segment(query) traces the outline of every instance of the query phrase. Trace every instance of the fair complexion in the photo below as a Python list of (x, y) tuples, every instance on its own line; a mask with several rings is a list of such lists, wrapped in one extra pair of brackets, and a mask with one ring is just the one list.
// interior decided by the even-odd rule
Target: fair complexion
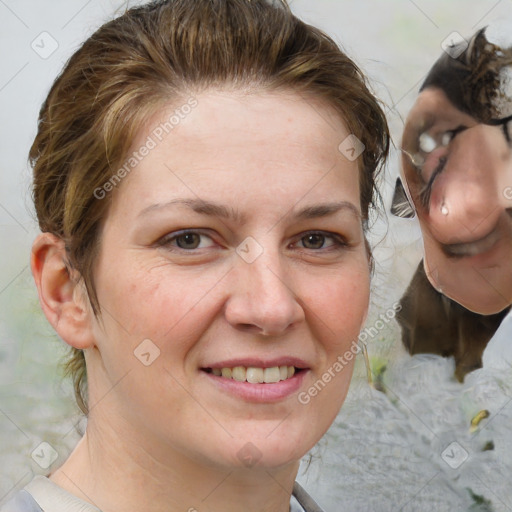
[[(298, 399), (298, 393), (307, 391), (356, 339), (366, 316), (369, 297), (369, 268), (360, 215), (358, 162), (346, 159), (337, 148), (350, 132), (332, 108), (315, 99), (284, 92), (205, 91), (197, 96), (198, 106), (148, 154), (116, 190), (101, 235), (101, 244), (94, 275), (102, 317), (94, 318), (83, 291), (65, 273), (62, 242), (44, 233), (34, 244), (32, 265), (43, 309), (65, 342), (85, 350), (88, 372), (90, 412), (85, 436), (66, 462), (50, 477), (58, 484), (107, 512), (148, 510), (166, 512), (190, 510), (288, 512), (291, 489), (301, 460), (328, 429), (345, 399), (352, 372), (353, 360), (305, 406)], [(276, 367), (295, 367), (277, 383), (252, 383), (225, 377), (233, 367), (254, 367), (253, 378), (260, 379), (262, 368), (271, 368), (266, 377), (275, 381)], [(137, 149), (177, 105), (169, 104), (150, 119), (133, 145)], [(148, 367), (133, 354), (144, 339), (161, 351)]]
[[(501, 311), (512, 302), (512, 211), (506, 199), (505, 184), (510, 183), (512, 156), (501, 127), (480, 124), (473, 118), (455, 108), (441, 90), (433, 88), (422, 91), (408, 117), (404, 133), (403, 147), (406, 151), (403, 157), (404, 175), (418, 214), (424, 242), (426, 272), (435, 288), (472, 311), (483, 314), (492, 314)], [(421, 165), (415, 168), (413, 159), (422, 159)]]

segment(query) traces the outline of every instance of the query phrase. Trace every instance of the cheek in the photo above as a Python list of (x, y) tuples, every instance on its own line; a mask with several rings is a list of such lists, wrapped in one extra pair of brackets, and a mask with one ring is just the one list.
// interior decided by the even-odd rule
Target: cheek
[[(103, 284), (98, 293), (101, 302), (115, 317), (117, 326), (127, 335), (134, 338), (153, 338), (161, 340), (183, 331), (185, 325), (190, 324), (199, 328), (197, 312), (223, 279), (223, 273), (221, 268), (207, 270), (201, 269), (177, 269), (161, 258), (150, 261), (140, 261), (136, 258), (124, 260), (120, 258), (115, 270), (108, 274), (104, 272), (98, 281)], [(200, 325), (209, 320), (203, 309)]]
[(309, 303), (305, 305), (311, 311), (312, 323), (319, 330), (320, 336), (329, 346), (329, 351), (338, 351), (343, 349), (352, 341), (357, 339), (368, 310), (370, 281), (368, 264), (366, 258), (359, 263), (332, 273), (321, 279), (308, 281), (309, 295)]

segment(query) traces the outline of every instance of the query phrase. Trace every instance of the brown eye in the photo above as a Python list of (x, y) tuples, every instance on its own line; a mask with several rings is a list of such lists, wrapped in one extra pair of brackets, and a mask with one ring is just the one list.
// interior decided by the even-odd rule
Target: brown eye
[(176, 238), (176, 245), (183, 249), (196, 249), (199, 245), (201, 240), (201, 236), (196, 233), (186, 233), (177, 237)]
[(326, 237), (324, 235), (316, 233), (312, 233), (314, 234), (309, 234), (301, 238), (304, 247), (308, 249), (321, 249), (325, 242)]
[(215, 247), (216, 245), (210, 236), (205, 233), (187, 230), (171, 233), (160, 239), (157, 243), (158, 246), (165, 248), (171, 251), (176, 250), (193, 251), (196, 249), (210, 249)]
[(296, 241), (290, 246), (298, 249), (301, 254), (306, 254), (326, 257), (336, 255), (352, 247), (345, 237), (340, 234), (321, 231), (315, 232), (307, 232), (297, 236)]

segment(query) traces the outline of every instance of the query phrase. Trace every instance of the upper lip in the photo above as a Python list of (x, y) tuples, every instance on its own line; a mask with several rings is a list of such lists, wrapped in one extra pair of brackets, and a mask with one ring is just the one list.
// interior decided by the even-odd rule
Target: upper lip
[(254, 357), (234, 358), (226, 360), (213, 362), (203, 366), (203, 368), (225, 368), (244, 367), (269, 368), (283, 366), (293, 366), (299, 369), (304, 369), (309, 368), (309, 365), (304, 361), (299, 358), (289, 356), (269, 359), (258, 357)]
[(449, 256), (459, 257), (468, 256), (473, 256), (484, 253), (491, 249), (500, 238), (500, 234), (496, 225), (488, 234), (479, 239), (473, 241), (451, 244), (441, 244), (444, 252)]

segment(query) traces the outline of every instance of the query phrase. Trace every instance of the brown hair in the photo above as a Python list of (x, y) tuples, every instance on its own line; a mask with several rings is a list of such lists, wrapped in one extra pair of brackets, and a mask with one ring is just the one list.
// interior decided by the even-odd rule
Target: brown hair
[(509, 116), (510, 106), (505, 115), (500, 111), (499, 105), (503, 101), (509, 103), (510, 99), (503, 95), (500, 72), (512, 64), (512, 48), (502, 48), (488, 41), (485, 33), (487, 28), (482, 28), (476, 32), (468, 42), (462, 41), (456, 49), (460, 49), (460, 55), (456, 58), (445, 52), (436, 62), (431, 69), (421, 87), (420, 92), (427, 88), (435, 87), (440, 89), (444, 92), (451, 103), (459, 110), (473, 117), (479, 122), (491, 124), (498, 124), (499, 119)]
[[(29, 154), (34, 174), (33, 197), (41, 231), (53, 233), (65, 241), (70, 267), (76, 270), (84, 281), (94, 313), (99, 314), (100, 310), (93, 280), (93, 266), (100, 241), (101, 223), (108, 211), (110, 195), (100, 200), (94, 192), (112, 178), (123, 162), (138, 130), (159, 106), (184, 95), (189, 90), (197, 91), (228, 84), (234, 87), (258, 87), (268, 89), (289, 89), (323, 99), (339, 113), (349, 129), (366, 147), (359, 160), (362, 215), (365, 222), (376, 197), (375, 176), (387, 155), (389, 140), (387, 124), (381, 108), (368, 89), (363, 74), (327, 35), (295, 18), (284, 0), (166, 0), (133, 8), (96, 31), (71, 58), (53, 85), (40, 113), (37, 135)], [(87, 415), (85, 358), (81, 350), (73, 349), (66, 368), (73, 380), (78, 405)]]

